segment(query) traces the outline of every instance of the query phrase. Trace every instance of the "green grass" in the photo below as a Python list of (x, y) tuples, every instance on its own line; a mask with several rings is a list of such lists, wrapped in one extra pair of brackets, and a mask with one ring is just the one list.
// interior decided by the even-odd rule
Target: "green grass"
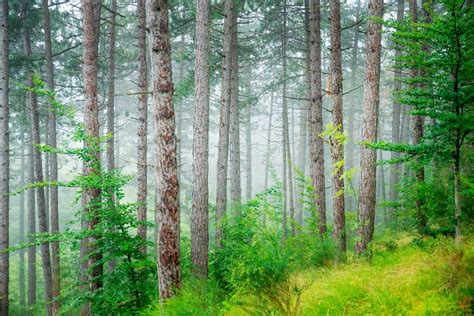
[[(474, 299), (474, 238), (468, 236), (459, 246), (451, 239), (445, 238), (437, 239), (413, 240), (413, 236), (405, 235), (393, 242), (397, 246), (385, 247), (383, 241), (374, 245), (374, 254), (371, 261), (349, 258), (347, 263), (319, 269), (303, 271), (293, 275), (290, 284), (304, 289), (300, 298), (300, 306), (297, 311), (291, 311), (285, 315), (472, 315)], [(170, 308), (155, 309), (144, 314), (149, 315), (266, 315), (256, 306), (263, 301), (263, 297), (253, 296), (246, 297), (241, 293), (230, 298), (224, 303), (207, 298), (201, 287), (201, 292), (185, 293), (170, 301)], [(207, 303), (214, 306), (203, 307), (201, 303)], [(287, 295), (288, 291), (284, 290), (281, 295)], [(280, 315), (277, 311), (271, 315)], [(292, 299), (297, 300), (295, 295)]]
[(410, 245), (401, 247), (393, 252), (377, 254), (371, 263), (365, 262), (353, 263), (314, 272), (314, 283), (302, 296), (303, 315), (348, 315), (401, 315), (446, 315), (469, 314), (469, 306), (473, 288), (473, 275), (474, 245), (472, 241), (465, 244), (464, 249), (455, 247), (451, 240), (442, 240), (425, 249)]

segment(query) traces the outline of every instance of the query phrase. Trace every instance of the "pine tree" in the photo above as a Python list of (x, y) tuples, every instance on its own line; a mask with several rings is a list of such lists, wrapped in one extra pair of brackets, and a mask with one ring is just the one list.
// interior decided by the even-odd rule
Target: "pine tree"
[[(379, 99), (380, 68), (382, 29), (381, 21), (383, 13), (383, 0), (370, 0), (368, 6), (368, 13), (369, 19), (367, 23), (366, 48), (366, 76), (364, 84), (364, 104), (362, 134), (362, 140), (365, 144), (377, 142), (377, 130)], [(373, 237), (375, 217), (376, 187), (376, 152), (373, 148), (361, 147), (361, 175), (359, 195), (359, 212), (358, 217), (357, 240), (355, 247), (356, 254), (362, 254), (366, 252), (369, 243)]]
[(8, 24), (8, 0), (2, 0), (0, 7), (0, 42), (2, 46), (0, 50), (0, 139), (0, 232), (0, 315), (8, 315), (9, 309), (9, 253), (1, 251), (9, 248), (9, 138), (9, 100), (8, 96), (9, 92), (9, 66), (8, 59), (9, 47)]
[(194, 124), (193, 151), (193, 201), (191, 225), (191, 230), (192, 246), (191, 251), (192, 261), (196, 269), (195, 274), (206, 279), (208, 271), (208, 249), (209, 245), (208, 220), (208, 207), (209, 194), (208, 179), (209, 163), (208, 159), (209, 153), (209, 96), (210, 90), (209, 83), (210, 71), (209, 64), (210, 42), (210, 5), (209, 0), (199, 0), (197, 4), (196, 27), (196, 52), (195, 75), (195, 94), (196, 100)]
[(163, 301), (174, 295), (175, 290), (181, 286), (180, 255), (180, 236), (179, 187), (177, 168), (177, 151), (175, 129), (175, 112), (173, 106), (173, 89), (171, 65), (171, 52), (169, 27), (168, 4), (166, 0), (154, 0), (149, 3), (148, 13), (150, 13), (149, 24), (149, 40), (151, 51), (153, 90), (153, 101), (156, 132), (156, 155), (157, 159), (156, 174), (157, 192), (158, 196), (157, 209), (158, 236), (156, 238), (158, 250), (157, 261), (160, 300)]
[(324, 152), (323, 141), (320, 135), (323, 131), (322, 99), (321, 60), (321, 23), (320, 0), (310, 0), (309, 26), (310, 32), (309, 39), (310, 69), (310, 104), (309, 125), (310, 135), (309, 139), (310, 143), (310, 172), (314, 189), (314, 203), (319, 214), (317, 221), (319, 225), (319, 233), (322, 237), (327, 231), (326, 222), (326, 205), (324, 163)]

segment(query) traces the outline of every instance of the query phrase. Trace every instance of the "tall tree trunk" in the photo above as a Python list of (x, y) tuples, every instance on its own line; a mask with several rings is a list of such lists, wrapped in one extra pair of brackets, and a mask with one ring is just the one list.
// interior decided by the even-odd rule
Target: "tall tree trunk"
[[(34, 244), (35, 238), (33, 237), (36, 232), (36, 223), (35, 200), (35, 188), (29, 188), (27, 192), (28, 212), (28, 243), (32, 246), (29, 246), (27, 251), (28, 259), (28, 305), (31, 306), (35, 305), (36, 301), (36, 288), (37, 284), (36, 265), (36, 247)], [(34, 169), (33, 146), (33, 138), (31, 128), (31, 124), (29, 124), (28, 135), (28, 184), (34, 183)], [(32, 313), (28, 314), (32, 316)]]
[(252, 142), (251, 135), (252, 131), (251, 110), (251, 106), (249, 103), (246, 108), (246, 201), (250, 200), (252, 197)]
[(116, 40), (116, 22), (117, 0), (112, 0), (111, 5), (111, 10), (109, 36), (109, 45), (108, 49), (109, 55), (108, 73), (107, 112), (107, 131), (109, 135), (107, 142), (107, 170), (111, 171), (115, 169), (115, 158), (114, 154), (115, 136), (115, 101), (115, 62)]
[[(19, 285), (19, 296), (20, 306), (22, 307), (26, 306), (25, 303), (25, 252), (24, 248), (19, 250), (19, 279), (18, 277)], [(23, 189), (20, 194), (19, 234), (19, 238), (20, 244), (26, 243), (25, 242), (25, 194)], [(20, 154), (20, 188), (24, 188), (26, 184), (25, 179), (25, 137), (23, 129), (20, 132), (20, 147), (21, 145)]]
[[(111, 0), (111, 12), (109, 28), (109, 43), (108, 48), (109, 56), (108, 64), (107, 89), (107, 132), (109, 136), (107, 140), (106, 162), (107, 170), (110, 172), (116, 168), (115, 161), (115, 140), (119, 141), (118, 134), (116, 138), (115, 131), (115, 63), (116, 41), (116, 22), (117, 0)], [(116, 260), (111, 260), (108, 265), (110, 270), (114, 269), (116, 265)], [(111, 188), (110, 192), (112, 200), (115, 201), (115, 192)], [(117, 162), (119, 157), (119, 152), (120, 146), (117, 146)]]
[[(347, 123), (348, 121), (348, 141), (346, 147), (346, 170), (349, 170), (353, 168), (355, 164), (355, 157), (356, 153), (354, 144), (357, 143), (355, 138), (354, 127), (355, 113), (357, 109), (358, 99), (354, 94), (352, 101), (353, 106), (349, 109)], [(357, 78), (359, 51), (359, 25), (354, 26), (353, 45), (351, 53), (351, 64), (350, 81), (351, 89), (355, 89), (357, 82)], [(354, 197), (349, 195), (346, 198), (347, 204), (346, 209), (350, 211), (354, 211)], [(361, 0), (357, 0), (355, 18), (357, 24), (360, 18), (360, 14)]]
[[(120, 159), (121, 155), (120, 146), (114, 146), (115, 152), (115, 168), (118, 170), (120, 170), (121, 166), (120, 165)], [(115, 139), (115, 143), (120, 144), (120, 129), (116, 129), (114, 133)], [(115, 118), (116, 124), (119, 125), (120, 125), (120, 121), (119, 114), (117, 114), (117, 115)]]
[(208, 183), (209, 161), (208, 157), (209, 153), (209, 99), (210, 89), (209, 85), (210, 71), (209, 63), (210, 43), (210, 5), (209, 0), (199, 0), (197, 3), (196, 26), (196, 51), (195, 74), (195, 109), (194, 126), (193, 149), (193, 201), (192, 210), (191, 233), (192, 245), (191, 252), (192, 262), (195, 267), (195, 274), (200, 277), (207, 278), (208, 270), (208, 253), (209, 235), (208, 230), (209, 190)]
[[(50, 91), (54, 91), (54, 71), (52, 51), (51, 30), (48, 4), (48, 0), (42, 0), (42, 7), (44, 28), (47, 81), (48, 87)], [(51, 244), (51, 251), (52, 285), (53, 297), (56, 298), (60, 295), (60, 263), (59, 242), (54, 240)], [(54, 185), (49, 187), (50, 199), (50, 209), (51, 233), (55, 234), (59, 233), (59, 221), (58, 198), (58, 187)], [(57, 148), (56, 114), (55, 110), (50, 103), (48, 106), (48, 145), (53, 148)], [(46, 165), (48, 165), (50, 181), (54, 183), (58, 181), (58, 165), (57, 154), (53, 152), (48, 154), (49, 160)], [(60, 306), (58, 300), (53, 301), (53, 313), (57, 314)]]
[(290, 220), (291, 236), (295, 236), (296, 232), (295, 217), (295, 208), (294, 197), (293, 174), (293, 165), (292, 156), (289, 138), (289, 133), (287, 133), (287, 137), (286, 142), (287, 150), (288, 176), (288, 183), (289, 205), (289, 216)]
[(216, 244), (220, 248), (223, 237), (223, 231), (221, 227), (221, 222), (226, 214), (227, 204), (227, 179), (228, 163), (229, 141), (229, 135), (231, 87), (231, 73), (232, 57), (231, 59), (233, 8), (234, 4), (232, 0), (225, 0), (224, 9), (224, 27), (223, 50), (222, 70), (221, 101), (218, 148), (217, 171), (216, 211)]
[(168, 0), (153, 0), (149, 2), (150, 23), (149, 28), (153, 85), (153, 99), (155, 122), (157, 128), (156, 141), (156, 155), (157, 159), (156, 174), (156, 181), (158, 188), (158, 199), (157, 212), (158, 228), (157, 245), (159, 250), (157, 262), (160, 300), (163, 301), (174, 294), (175, 289), (179, 288), (181, 283), (180, 266), (180, 241), (179, 186), (177, 171), (177, 156), (175, 114), (172, 101), (173, 93), (171, 54), (168, 11)]
[[(455, 143), (454, 164), (454, 188), (455, 210), (454, 218), (455, 222), (455, 236), (457, 244), (461, 241), (462, 234), (461, 227), (462, 224), (461, 219), (462, 212), (461, 195), (462, 186), (461, 188), (461, 150), (464, 138), (462, 129), (458, 126), (455, 130)], [(459, 81), (461, 76), (460, 69), (462, 61), (463, 49), (460, 37), (462, 36), (458, 31), (456, 40), (458, 44), (456, 47), (456, 56), (457, 63), (452, 73), (453, 81), (453, 85), (455, 112), (457, 122), (460, 122), (462, 117), (464, 114), (464, 107), (460, 98), (460, 89), (461, 89)], [(471, 1), (468, 6), (471, 10), (473, 4)], [(456, 30), (458, 27), (456, 24)]]
[(291, 232), (293, 234), (293, 224), (292, 220), (294, 216), (294, 209), (291, 204), (290, 198), (291, 196), (292, 186), (288, 187), (289, 179), (288, 175), (291, 168), (290, 164), (289, 135), (288, 109), (287, 98), (287, 1), (283, 0), (283, 14), (282, 37), (282, 104), (282, 145), (283, 149), (282, 152), (283, 174), (282, 176), (284, 200), (283, 198), (282, 221), (283, 239), (286, 239), (287, 235), (287, 228), (288, 214), (287, 208), (290, 201), (290, 219), (292, 227)]
[[(46, 315), (52, 315), (52, 282), (51, 259), (49, 242), (43, 241), (41, 244), (41, 256), (43, 272), (44, 298), (46, 305)], [(39, 111), (38, 106), (37, 97), (35, 93), (29, 92), (30, 111), (32, 128), (33, 144), (41, 144), (40, 125)], [(39, 232), (45, 234), (49, 233), (44, 187), (40, 186), (36, 188), (36, 196), (38, 208), (38, 214)], [(41, 151), (38, 147), (34, 146), (33, 150), (35, 175), (35, 183), (43, 183), (44, 181)], [(29, 27), (24, 27), (24, 49), (25, 55), (31, 57), (32, 53), (30, 33)], [(32, 74), (32, 70), (28, 65), (27, 74), (27, 87), (33, 87)], [(22, 18), (25, 23), (27, 17), (27, 9), (25, 5), (22, 10)]]
[[(392, 115), (392, 129), (391, 133), (392, 143), (400, 143), (401, 139), (401, 106), (397, 99), (394, 100)], [(396, 186), (399, 181), (399, 177), (401, 169), (399, 164), (392, 164), (390, 167), (390, 187), (389, 196), (391, 201), (393, 202), (397, 200), (397, 193)], [(395, 96), (401, 89), (401, 81), (400, 81), (402, 74), (401, 69), (397, 68), (394, 73), (394, 83), (393, 90)], [(397, 0), (397, 21), (401, 22), (404, 17), (404, 0)], [(394, 220), (395, 216), (396, 209), (391, 209), (389, 218)], [(399, 153), (392, 151), (391, 154), (391, 159), (399, 158)], [(401, 51), (396, 49), (395, 54), (395, 59), (398, 59), (401, 55)]]
[[(299, 136), (300, 134), (299, 144), (298, 167), (301, 172), (303, 176), (305, 176), (306, 170), (307, 139), (308, 117), (308, 110), (305, 104), (300, 114), (300, 119), (299, 125), (300, 129)], [(302, 194), (304, 193), (301, 184), (297, 189), (296, 204), (295, 208), (296, 216), (295, 220), (297, 224), (301, 227), (303, 224), (303, 220), (304, 202)]]
[(270, 99), (269, 117), (267, 133), (266, 155), (265, 158), (265, 170), (264, 185), (264, 189), (267, 190), (268, 188), (270, 163), (271, 149), (271, 137), (272, 125), (272, 121), (274, 102), (274, 93), (272, 89)]
[(238, 28), (237, 24), (238, 20), (238, 11), (237, 6), (235, 3), (233, 7), (231, 34), (232, 32), (231, 59), (231, 82), (230, 105), (230, 157), (230, 197), (235, 217), (240, 215), (241, 193), (240, 150), (240, 120), (239, 97), (239, 73), (238, 50)]
[[(299, 150), (298, 161), (297, 166), (304, 176), (305, 175), (306, 163), (306, 156), (308, 119), (308, 106), (305, 102), (301, 110), (300, 109), (299, 124)], [(304, 0), (305, 24), (305, 41), (307, 48), (305, 55), (305, 65), (306, 67), (305, 72), (307, 88), (307, 96), (310, 97), (310, 80), (311, 82), (309, 47), (310, 44), (309, 39), (310, 35), (309, 22), (309, 0)], [(299, 184), (296, 189), (296, 199), (295, 208), (296, 216), (295, 221), (302, 228), (303, 222), (304, 201), (302, 197), (303, 191), (304, 188)]]
[(2, 46), (0, 54), (0, 153), (0, 247), (0, 315), (8, 315), (9, 311), (9, 253), (1, 251), (9, 247), (9, 124), (9, 101), (8, 97), (9, 91), (9, 71), (8, 56), (9, 52), (8, 17), (8, 0), (2, 0), (0, 10), (0, 41)]
[[(139, 76), (138, 85), (139, 89), (138, 104), (138, 119), (139, 121), (138, 134), (137, 183), (138, 181), (137, 190), (137, 219), (142, 222), (138, 225), (137, 233), (143, 240), (147, 240), (147, 226), (143, 222), (147, 220), (147, 131), (148, 110), (147, 99), (147, 95), (148, 85), (147, 78), (146, 29), (146, 0), (138, 0), (137, 6), (138, 24), (138, 58)], [(147, 250), (146, 244), (141, 249), (141, 253), (145, 254)]]
[(454, 217), (455, 221), (455, 238), (458, 243), (461, 238), (462, 234), (461, 229), (461, 214), (462, 210), (461, 199), (461, 181), (460, 158), (460, 145), (459, 148), (456, 148), (456, 154), (454, 166), (454, 179), (455, 215)]
[[(184, 100), (176, 103), (176, 107), (177, 123), (176, 121), (177, 129), (177, 149), (178, 171), (178, 180), (181, 181), (181, 176), (182, 154), (182, 149), (183, 117), (183, 106)], [(177, 80), (181, 83), (184, 79), (185, 62), (184, 58), (185, 57), (180, 57), (184, 59), (180, 61), (178, 71), (178, 76)], [(185, 34), (183, 33), (180, 40), (180, 55), (183, 56), (185, 53), (185, 40), (184, 38)], [(180, 191), (184, 188), (180, 187)]]
[[(383, 222), (385, 227), (387, 227), (388, 223), (388, 218), (387, 207), (382, 205), (386, 200), (385, 179), (385, 174), (384, 165), (380, 165), (378, 170), (379, 176), (378, 184), (379, 190), (379, 194), (377, 198), (376, 205), (379, 205), (379, 207), (383, 212)], [(379, 155), (378, 159), (379, 161), (383, 161), (383, 152), (379, 150)], [(380, 127), (381, 129), (380, 122), (379, 123), (379, 132), (378, 130), (379, 136), (379, 140), (381, 140), (381, 132)]]
[[(100, 172), (100, 153), (97, 149), (99, 145), (99, 110), (97, 94), (98, 54), (98, 50), (101, 8), (101, 0), (82, 0), (83, 12), (83, 68), (85, 103), (85, 116), (84, 120), (87, 139), (83, 145), (91, 150), (91, 161), (84, 162), (84, 174), (88, 176), (99, 176)], [(81, 256), (84, 260), (82, 271), (84, 280), (88, 287), (89, 291), (94, 292), (101, 288), (102, 282), (103, 266), (99, 263), (103, 255), (97, 250), (99, 240), (97, 236), (91, 236), (81, 240)], [(84, 212), (82, 222), (82, 230), (94, 230), (98, 223), (97, 208), (95, 204), (100, 203), (101, 193), (100, 187), (92, 187), (84, 190), (83, 197)], [(85, 304), (81, 312), (82, 315), (90, 315), (91, 313), (89, 304)]]
[[(424, 209), (424, 203), (425, 205), (423, 193), (417, 188), (424, 183), (425, 174), (424, 170), (424, 166), (417, 166), (415, 173), (417, 184), (416, 209), (416, 218), (419, 231), (423, 232), (426, 228), (427, 224), (427, 220), (426, 215)], [(422, 141), (424, 130), (424, 117), (418, 115), (414, 117), (413, 138), (413, 142), (415, 145), (420, 143)], [(409, 0), (409, 7), (411, 16), (411, 20), (414, 24), (418, 22), (417, 4), (417, 0)], [(419, 74), (419, 70), (415, 69), (411, 71), (410, 76), (415, 79)]]
[[(46, 218), (48, 230), (50, 230), (50, 204), (49, 206), (50, 198), (50, 187), (49, 185), (44, 187), (45, 197), (45, 202)], [(50, 177), (50, 158), (49, 153), (44, 152), (42, 155), (44, 158), (44, 179), (49, 181)], [(44, 133), (44, 142), (45, 144), (49, 144), (49, 118), (48, 116), (45, 120)], [(40, 115), (40, 126), (41, 124), (41, 113)]]
[(310, 105), (309, 118), (310, 166), (310, 173), (314, 190), (314, 202), (319, 215), (317, 219), (319, 232), (322, 237), (327, 231), (326, 220), (326, 208), (324, 162), (324, 146), (323, 141), (320, 135), (323, 131), (322, 98), (321, 59), (321, 23), (320, 0), (310, 0), (310, 12), (309, 16), (310, 34), (309, 46), (310, 56)]
[[(343, 133), (343, 129), (342, 72), (341, 32), (340, 13), (340, 0), (330, 1), (330, 14), (331, 64), (330, 68), (332, 80), (331, 81), (331, 90), (332, 116), (333, 124), (338, 133)], [(345, 210), (344, 209), (344, 181), (343, 176), (344, 168), (335, 165), (344, 160), (344, 145), (334, 137), (331, 137), (330, 143), (332, 162), (335, 169), (332, 173), (333, 193), (334, 229), (334, 235), (338, 249), (342, 252), (346, 252)]]
[[(382, 28), (381, 20), (383, 15), (383, 0), (369, 0), (368, 11), (368, 15), (370, 18), (367, 23), (366, 50), (366, 76), (364, 86), (364, 103), (362, 133), (362, 141), (372, 143), (377, 140), (377, 130), (379, 99), (380, 63)], [(367, 249), (368, 245), (373, 238), (375, 216), (376, 184), (376, 151), (364, 146), (361, 149), (361, 173), (357, 238), (355, 249), (357, 255), (363, 254)]]

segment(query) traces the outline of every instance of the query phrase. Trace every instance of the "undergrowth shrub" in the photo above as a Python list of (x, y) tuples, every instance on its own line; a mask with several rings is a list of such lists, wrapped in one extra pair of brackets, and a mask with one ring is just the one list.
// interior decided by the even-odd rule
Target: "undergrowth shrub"
[[(299, 314), (300, 308), (300, 296), (309, 285), (307, 279), (303, 282), (298, 278), (293, 277), (296, 271), (307, 268), (329, 265), (334, 257), (334, 248), (330, 238), (320, 239), (314, 226), (302, 227), (298, 235), (282, 240), (283, 231), (281, 227), (280, 214), (281, 196), (280, 191), (271, 190), (258, 196), (242, 207), (242, 216), (232, 221), (227, 221), (225, 225), (225, 238), (222, 249), (216, 250), (216, 256), (214, 260), (215, 276), (223, 288), (232, 294), (229, 301), (240, 306), (246, 306), (251, 309), (251, 313), (295, 315)], [(264, 224), (261, 218), (265, 218)]]
[(189, 256), (189, 238), (182, 237), (182, 251), (183, 287), (176, 296), (161, 306), (157, 306), (147, 314), (160, 315), (216, 315), (238, 306), (241, 310), (253, 315), (299, 315), (301, 311), (301, 295), (313, 282), (310, 276), (302, 277), (298, 274), (301, 270), (330, 265), (334, 257), (334, 248), (331, 238), (320, 239), (314, 225), (299, 228), (299, 232), (295, 237), (288, 236), (285, 242), (282, 238), (283, 234), (281, 223), (281, 209), (282, 201), (281, 186), (277, 185), (260, 194), (255, 198), (240, 206), (239, 216), (225, 219), (221, 222), (225, 237), (221, 248), (211, 247), (209, 259), (209, 281), (194, 280), (190, 272), (192, 268)]

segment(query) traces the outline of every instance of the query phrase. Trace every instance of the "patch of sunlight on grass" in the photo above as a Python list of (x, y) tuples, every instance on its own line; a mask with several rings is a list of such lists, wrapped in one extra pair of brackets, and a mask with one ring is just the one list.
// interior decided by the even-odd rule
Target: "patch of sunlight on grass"
[[(447, 273), (447, 265), (453, 254), (449, 251), (426, 251), (411, 245), (402, 247), (391, 253), (377, 255), (371, 263), (361, 262), (338, 266), (334, 268), (316, 271), (314, 283), (302, 296), (303, 315), (378, 315), (397, 314), (416, 315), (439, 314), (463, 314), (458, 299), (453, 291), (446, 291)], [(465, 244), (463, 252), (471, 253), (474, 246), (472, 241)], [(399, 244), (408, 245), (406, 237), (405, 241)], [(442, 249), (444, 245), (435, 247)]]

